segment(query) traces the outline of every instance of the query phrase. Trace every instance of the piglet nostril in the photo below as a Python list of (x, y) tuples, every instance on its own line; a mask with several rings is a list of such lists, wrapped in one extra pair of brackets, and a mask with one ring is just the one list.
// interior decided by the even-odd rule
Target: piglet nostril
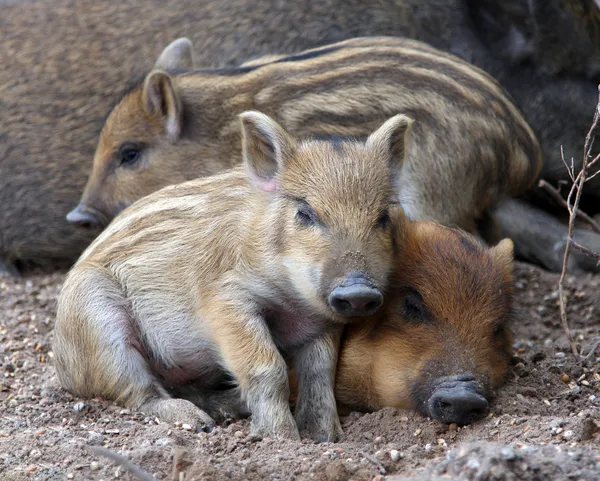
[(342, 299), (338, 297), (335, 297), (331, 299), (331, 304), (334, 309), (339, 312), (343, 312), (350, 311), (352, 308), (351, 303), (346, 300)]

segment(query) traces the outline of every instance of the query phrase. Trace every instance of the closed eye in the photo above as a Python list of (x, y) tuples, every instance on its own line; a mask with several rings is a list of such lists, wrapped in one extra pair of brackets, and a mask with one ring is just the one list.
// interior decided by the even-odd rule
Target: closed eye
[(295, 199), (297, 204), (297, 208), (295, 217), (298, 223), (302, 225), (307, 227), (316, 225), (320, 223), (318, 216), (312, 208), (308, 202), (303, 199)]
[(404, 315), (410, 320), (420, 322), (431, 322), (431, 319), (421, 294), (413, 287), (410, 286), (406, 288), (406, 294), (404, 304)]

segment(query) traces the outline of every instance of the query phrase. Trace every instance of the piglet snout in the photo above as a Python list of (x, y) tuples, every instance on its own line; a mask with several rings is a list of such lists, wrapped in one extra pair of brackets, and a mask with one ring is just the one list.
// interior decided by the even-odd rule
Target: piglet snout
[(469, 424), (484, 417), (488, 412), (488, 401), (482, 393), (474, 378), (465, 376), (458, 376), (453, 378), (449, 378), (438, 384), (432, 394), (428, 402), (428, 407), (432, 417), (444, 423), (455, 423), (461, 425)]
[(346, 317), (370, 315), (376, 312), (381, 306), (383, 301), (383, 297), (380, 291), (361, 273), (351, 273), (346, 277), (342, 283), (332, 290), (328, 298), (328, 302), (331, 308), (337, 313)]
[(87, 209), (80, 203), (76, 208), (69, 212), (66, 217), (67, 221), (85, 228), (99, 227), (101, 224), (101, 220), (94, 213)]

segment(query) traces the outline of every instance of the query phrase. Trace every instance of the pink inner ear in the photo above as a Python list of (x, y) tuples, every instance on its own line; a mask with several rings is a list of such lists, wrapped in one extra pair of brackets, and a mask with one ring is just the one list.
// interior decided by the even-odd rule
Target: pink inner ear
[(256, 177), (253, 179), (255, 184), (262, 190), (266, 192), (272, 192), (276, 191), (277, 187), (277, 183), (275, 179), (269, 179), (267, 180)]
[(261, 190), (265, 192), (275, 192), (277, 189), (277, 181), (274, 179), (263, 179), (254, 175), (252, 177), (252, 183)]
[(166, 124), (166, 132), (169, 139), (173, 140), (177, 140), (181, 134), (181, 130), (179, 121), (175, 118), (168, 118)]

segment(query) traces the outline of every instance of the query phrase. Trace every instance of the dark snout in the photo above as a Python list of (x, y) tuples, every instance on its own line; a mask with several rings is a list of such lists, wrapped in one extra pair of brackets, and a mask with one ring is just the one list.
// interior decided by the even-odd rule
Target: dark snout
[(438, 384), (432, 393), (427, 403), (428, 410), (431, 417), (445, 423), (455, 423), (461, 425), (469, 424), (486, 416), (488, 412), (488, 402), (481, 387), (475, 382), (475, 378), (471, 376), (455, 376), (457, 377), (447, 378)]
[(94, 228), (102, 226), (102, 222), (100, 218), (94, 213), (88, 209), (87, 210), (83, 204), (79, 204), (76, 208), (69, 212), (66, 217), (67, 221), (85, 228)]
[(328, 298), (328, 302), (331, 308), (337, 313), (346, 317), (370, 315), (376, 312), (381, 306), (383, 301), (383, 297), (380, 291), (361, 273), (350, 273), (344, 281), (331, 291)]

